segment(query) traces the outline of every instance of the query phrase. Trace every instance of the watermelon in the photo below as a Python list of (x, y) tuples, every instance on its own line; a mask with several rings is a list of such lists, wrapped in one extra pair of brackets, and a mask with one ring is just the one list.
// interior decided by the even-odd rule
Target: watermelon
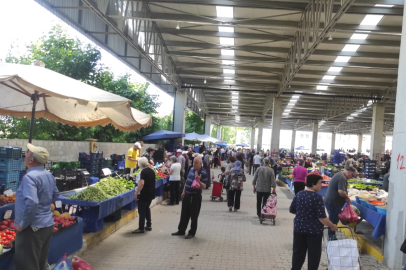
[(352, 208), (359, 217), (360, 215), (360, 211), (353, 205), (351, 205)]

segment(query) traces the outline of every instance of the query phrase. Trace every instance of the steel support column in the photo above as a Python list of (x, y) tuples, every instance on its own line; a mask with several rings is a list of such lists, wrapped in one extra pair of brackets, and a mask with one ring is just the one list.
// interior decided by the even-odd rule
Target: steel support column
[(316, 154), (317, 152), (318, 133), (318, 122), (314, 122), (313, 124), (312, 122), (312, 143), (311, 152), (312, 154)]
[(270, 148), (271, 154), (272, 159), (276, 159), (280, 156), (278, 154), (279, 152), (280, 136), (282, 117), (282, 98), (274, 98), (273, 102), (272, 121), (272, 131)]
[(251, 149), (254, 149), (255, 148), (254, 143), (255, 145), (255, 128), (254, 126), (251, 130)]
[(384, 128), (384, 116), (385, 108), (384, 104), (380, 103), (376, 103), (374, 104), (373, 105), (373, 112), (372, 123), (371, 136), (370, 155), (370, 159), (373, 160), (380, 160), (383, 151), (382, 147), (382, 143)]
[(295, 152), (295, 148), (296, 134), (296, 130), (292, 130), (292, 134), (291, 145), (291, 152)]
[(263, 132), (264, 124), (264, 120), (262, 117), (259, 121), (258, 126), (258, 132), (257, 147), (257, 151), (261, 151), (262, 149)]

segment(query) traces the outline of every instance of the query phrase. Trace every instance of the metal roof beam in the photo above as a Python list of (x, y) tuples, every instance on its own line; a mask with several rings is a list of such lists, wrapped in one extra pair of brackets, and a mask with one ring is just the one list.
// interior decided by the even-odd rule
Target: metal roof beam
[[(305, 10), (307, 5), (308, 1), (304, 0), (298, 1), (258, 1), (252, 0), (248, 1), (218, 0), (185, 0), (187, 1), (179, 0), (147, 0), (148, 3), (176, 3), (180, 4), (203, 5), (226, 6), (248, 8), (271, 9), (294, 10)], [(357, 0), (356, 3), (358, 5), (367, 5), (370, 7), (362, 6), (354, 6), (349, 9), (347, 13), (358, 14), (374, 14), (389, 15), (391, 14), (402, 15), (401, 11), (397, 7), (396, 11), (390, 12), (388, 8), (372, 7), (376, 4), (399, 5), (404, 5), (403, 1), (399, 0)], [(341, 2), (337, 0), (332, 2), (334, 2), (333, 11), (336, 12), (339, 10)], [(363, 9), (368, 8), (368, 11)]]

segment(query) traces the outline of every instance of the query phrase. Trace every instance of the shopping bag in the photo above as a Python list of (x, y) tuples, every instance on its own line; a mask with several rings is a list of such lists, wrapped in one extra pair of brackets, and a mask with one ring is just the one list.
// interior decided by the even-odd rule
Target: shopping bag
[(74, 256), (72, 259), (72, 262), (73, 270), (93, 270), (93, 269), (87, 262), (83, 260), (78, 257)]
[(68, 259), (67, 258), (67, 254), (65, 253), (62, 257), (52, 269), (53, 270), (72, 270), (72, 266)]
[(343, 239), (342, 240), (332, 241), (327, 242), (326, 250), (329, 264), (328, 270), (360, 270), (359, 261), (359, 257), (357, 241), (352, 239)]
[(340, 220), (346, 222), (350, 222), (350, 223), (358, 221), (358, 216), (355, 212), (351, 206), (352, 205), (347, 205), (341, 212), (338, 217), (339, 217)]
[(192, 182), (191, 188), (197, 189), (200, 188), (200, 185), (198, 181), (196, 180), (198, 179), (194, 179), (193, 184)]

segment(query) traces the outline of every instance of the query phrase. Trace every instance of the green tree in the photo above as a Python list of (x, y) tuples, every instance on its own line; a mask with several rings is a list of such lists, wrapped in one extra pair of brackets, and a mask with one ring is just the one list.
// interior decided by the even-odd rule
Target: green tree
[(204, 126), (204, 120), (199, 116), (193, 112), (189, 110), (187, 110), (185, 114), (185, 133), (190, 133), (194, 132), (199, 134), (203, 134)]
[[(107, 91), (127, 98), (131, 100), (131, 106), (141, 111), (152, 115), (157, 113), (157, 109), (160, 105), (157, 101), (157, 96), (148, 94), (147, 91), (149, 84), (135, 84), (130, 81), (130, 76), (126, 75), (115, 78), (112, 72), (100, 63), (101, 55), (98, 49), (88, 44), (84, 45), (79, 40), (69, 38), (61, 27), (58, 25), (53, 27), (48, 34), (36, 42), (30, 44), (27, 48), (27, 55), (14, 56), (12, 47), (5, 61), (11, 63), (30, 64), (36, 60), (42, 61), (47, 68)], [(141, 139), (141, 137), (159, 129), (159, 119), (153, 116), (153, 125), (135, 132), (125, 133), (118, 130), (112, 125), (83, 128), (61, 124), (42, 118), (36, 119), (33, 137), (34, 139), (51, 140), (84, 140), (91, 137), (103, 142), (130, 142)], [(5, 138), (28, 138), (29, 126), (30, 119), (4, 116), (0, 125), (0, 137)]]

